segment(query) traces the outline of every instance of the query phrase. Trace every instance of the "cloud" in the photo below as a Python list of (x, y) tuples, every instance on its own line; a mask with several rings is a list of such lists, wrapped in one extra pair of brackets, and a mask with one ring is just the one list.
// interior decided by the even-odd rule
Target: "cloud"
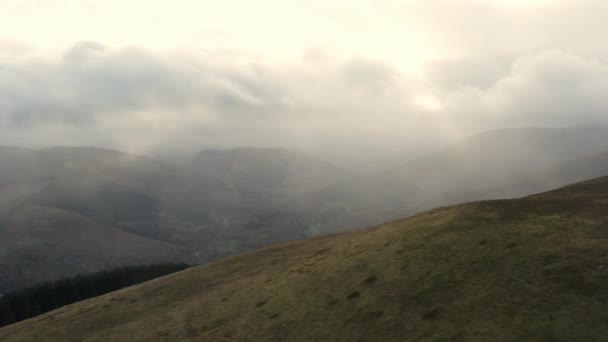
[(608, 56), (608, 47), (600, 43), (601, 37), (608, 33), (608, 27), (604, 24), (605, 16), (608, 11), (608, 2), (601, 0), (574, 1), (566, 0), (513, 1), (494, 0), (465, 0), (461, 1), (441, 0), (426, 0), (424, 1), (411, 1), (398, 5), (389, 3), (384, 5), (385, 15), (408, 22), (424, 32), (427, 39), (445, 56), (457, 56), (470, 55), (481, 57), (492, 55), (518, 55), (541, 52), (547, 50), (558, 49), (584, 55)]
[(362, 57), (339, 58), (327, 52), (322, 59), (304, 58), (283, 63), (273, 63), (253, 55), (239, 52), (215, 52), (185, 49), (163, 54), (134, 47), (115, 49), (96, 42), (81, 42), (54, 57), (33, 57), (28, 60), (4, 64), (0, 69), (0, 121), (4, 131), (1, 144), (29, 143), (44, 145), (63, 144), (86, 145), (93, 144), (145, 153), (149, 150), (186, 148), (197, 149), (207, 145), (282, 145), (304, 149), (325, 149), (327, 144), (353, 155), (366, 148), (382, 150), (389, 146), (398, 150), (405, 125), (420, 124), (421, 113), (411, 99), (416, 93), (416, 83), (386, 63)]
[(59, 60), (44, 61), (36, 60), (24, 64), (4, 65), (0, 70), (0, 110), (7, 125), (22, 127), (48, 124), (93, 125), (102, 117), (125, 114), (134, 111), (172, 111), (177, 112), (194, 108), (200, 109), (211, 108), (230, 115), (236, 115), (240, 112), (271, 105), (275, 97), (272, 91), (272, 85), (260, 76), (247, 74), (252, 70), (230, 70), (225, 66), (217, 66), (205, 60), (190, 58), (168, 58), (136, 48), (117, 50), (106, 49), (103, 45), (92, 42), (78, 44), (65, 52)]
[(449, 88), (469, 87), (485, 88), (489, 87), (508, 72), (513, 62), (519, 56), (515, 55), (474, 55), (462, 56), (432, 61), (427, 67), (427, 75), (429, 82), (436, 86), (440, 87)]
[(273, 63), (258, 57), (241, 53), (182, 50), (164, 54), (133, 47), (114, 49), (95, 42), (81, 42), (54, 58), (38, 58), (3, 65), (0, 69), (0, 112), (2, 144), (37, 145), (94, 145), (145, 153), (193, 152), (206, 146), (287, 146), (330, 155), (374, 155), (441, 143), (491, 128), (523, 126), (565, 126), (605, 120), (608, 103), (603, 95), (608, 91), (608, 66), (600, 60), (557, 50), (552, 50), (515, 57), (464, 59), (435, 64), (435, 76), (422, 81), (407, 76), (388, 64), (364, 57), (340, 58), (326, 52), (316, 59), (306, 55), (300, 60), (283, 63)]
[(596, 122), (608, 122), (608, 101), (604, 95), (608, 89), (608, 65), (594, 58), (587, 58), (557, 50), (551, 50), (531, 55), (522, 56), (514, 60), (510, 68), (492, 84), (488, 87), (464, 86), (457, 88), (451, 88), (443, 93), (452, 116), (450, 122), (456, 126), (460, 120), (481, 129), (489, 127), (522, 126), (564, 126), (586, 124)]

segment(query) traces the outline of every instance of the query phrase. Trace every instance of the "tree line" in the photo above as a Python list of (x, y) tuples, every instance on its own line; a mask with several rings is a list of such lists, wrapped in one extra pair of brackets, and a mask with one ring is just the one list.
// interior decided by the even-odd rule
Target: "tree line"
[(119, 267), (111, 270), (105, 270), (95, 273), (70, 277), (38, 284), (31, 287), (5, 294), (0, 296), (0, 327), (4, 326), (37, 316), (66, 305), (97, 296), (140, 283), (185, 269), (191, 266), (183, 263), (177, 264), (168, 263), (166, 264), (159, 264)]

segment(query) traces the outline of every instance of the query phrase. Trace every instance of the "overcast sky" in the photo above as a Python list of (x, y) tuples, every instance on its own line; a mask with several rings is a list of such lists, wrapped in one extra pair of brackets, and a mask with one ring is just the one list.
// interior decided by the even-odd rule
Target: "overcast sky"
[(604, 43), (608, 32), (608, 2), (604, 0), (379, 0), (309, 1), (282, 0), (234, 1), (178, 0), (166, 1), (121, 0), (0, 0), (0, 144), (30, 146), (67, 145), (93, 145), (147, 154), (188, 153), (205, 147), (254, 146), (286, 146), (324, 155), (380, 155), (402, 150), (415, 150), (461, 138), (480, 131), (504, 127), (537, 126), (556, 127), (603, 122), (608, 118), (608, 44)]

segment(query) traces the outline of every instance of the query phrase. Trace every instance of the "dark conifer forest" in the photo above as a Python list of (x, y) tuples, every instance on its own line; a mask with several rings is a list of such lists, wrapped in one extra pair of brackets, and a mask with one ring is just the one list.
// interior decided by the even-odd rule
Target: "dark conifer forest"
[(186, 264), (157, 264), (121, 267), (109, 270), (105, 270), (95, 273), (75, 276), (54, 281), (45, 282), (31, 287), (5, 294), (0, 297), (0, 327), (34, 317), (63, 306), (83, 300), (101, 295), (123, 288), (186, 269), (190, 266)]

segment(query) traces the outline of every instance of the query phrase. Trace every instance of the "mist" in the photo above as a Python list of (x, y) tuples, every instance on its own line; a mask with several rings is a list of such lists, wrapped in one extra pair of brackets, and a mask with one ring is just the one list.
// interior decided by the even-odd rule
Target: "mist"
[[(340, 3), (263, 1), (257, 5), (231, 4), (213, 6), (185, 0), (182, 7), (133, 1), (123, 6), (93, 0), (83, 4), (53, 2), (37, 7), (27, 3), (0, 3), (0, 21), (8, 23), (0, 41), (0, 147), (0, 187), (0, 221), (6, 228), (2, 240), (54, 236), (52, 244), (64, 247), (67, 259), (83, 254), (83, 261), (72, 265), (48, 260), (44, 248), (10, 246), (14, 262), (7, 273), (18, 280), (0, 286), (13, 286), (29, 277), (16, 267), (33, 255), (61, 275), (108, 265), (145, 260), (153, 249), (175, 261), (204, 262), (282, 241), (307, 238), (375, 224), (436, 207), (477, 200), (520, 197), (608, 173), (608, 99), (608, 52), (600, 40), (606, 4), (597, 0), (578, 5), (569, 1), (442, 1), (363, 1), (347, 6)], [(115, 251), (124, 258), (114, 259), (96, 245), (113, 246), (114, 242), (88, 232), (87, 228), (130, 242)], [(83, 243), (74, 248), (62, 229), (64, 222)], [(37, 21), (47, 32), (24, 28), (25, 19)], [(140, 248), (136, 254), (121, 249), (129, 244)], [(592, 36), (587, 25), (597, 26)], [(140, 17), (145, 6), (148, 17)]]
[[(197, 31), (200, 37), (185, 44), (179, 40), (158, 42), (122, 40), (108, 31), (94, 31), (97, 19), (91, 20), (88, 37), (62, 31), (55, 45), (41, 44), (39, 32), (9, 33), (0, 39), (0, 144), (25, 147), (94, 146), (175, 160), (186, 158), (205, 148), (278, 147), (297, 149), (345, 166), (358, 167), (399, 158), (412, 159), (488, 130), (523, 127), (566, 127), (604, 123), (607, 103), (604, 99), (608, 77), (604, 45), (576, 25), (598, 22), (607, 5), (597, 0), (579, 6), (568, 1), (532, 1), (510, 6), (499, 2), (466, 1), (455, 7), (444, 1), (409, 2), (400, 5), (387, 1), (362, 4), (338, 11), (334, 5), (303, 6), (300, 15), (280, 6), (285, 15), (294, 15), (294, 27), (283, 22), (284, 36), (247, 30), (248, 22), (227, 21), (223, 30), (217, 27)], [(323, 26), (327, 32), (311, 31), (305, 37), (296, 31), (296, 21), (305, 19)], [(87, 6), (69, 8), (72, 12), (96, 16), (93, 12), (100, 4), (92, 2)], [(49, 13), (65, 13), (67, 23), (74, 18), (60, 7), (40, 8), (42, 18)], [(384, 24), (371, 28), (372, 18), (388, 18)], [(7, 13), (26, 10), (14, 5), (6, 8)], [(280, 51), (267, 48), (273, 38)], [(438, 8), (451, 8), (449, 19)], [(191, 26), (175, 26), (175, 30), (192, 30)], [(386, 45), (374, 44), (381, 36)], [(350, 40), (359, 36), (360, 45)], [(150, 7), (152, 13), (163, 8)]]
[(608, 333), (606, 303), (608, 171), (608, 2), (604, 0), (226, 0), (220, 1), (182, 0), (0, 0), (0, 340), (107, 341), (194, 340), (269, 341), (604, 340)]

